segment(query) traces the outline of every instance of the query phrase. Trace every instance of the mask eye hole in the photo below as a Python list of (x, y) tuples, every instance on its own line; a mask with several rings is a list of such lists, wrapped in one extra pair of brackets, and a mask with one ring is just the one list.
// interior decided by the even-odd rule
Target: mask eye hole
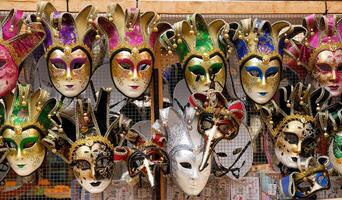
[(327, 64), (323, 64), (325, 63), (321, 64), (318, 64), (317, 66), (321, 72), (326, 73), (330, 72), (331, 70), (331, 66)]
[(297, 185), (299, 190), (303, 192), (310, 191), (311, 191), (311, 187), (313, 186), (313, 182), (312, 184), (311, 180), (308, 179), (308, 181), (304, 181), (302, 182)]
[(50, 61), (53, 66), (58, 69), (66, 69), (66, 65), (64, 61), (60, 59), (51, 59)]
[(74, 61), (72, 67), (74, 69), (78, 69), (84, 66), (85, 62), (85, 60), (81, 59), (77, 59), (75, 60)]
[(77, 160), (76, 163), (76, 167), (81, 169), (82, 170), (89, 170), (90, 168), (90, 163), (88, 161), (84, 160)]
[(217, 156), (222, 157), (228, 157), (228, 155), (224, 152), (217, 152), (217, 154), (216, 152)]
[(5, 139), (5, 140), (7, 144), (8, 147), (11, 148), (15, 148), (16, 150), (17, 146), (16, 144), (12, 139), (6, 138)]
[(180, 164), (183, 168), (190, 169), (192, 168), (191, 164), (187, 162), (180, 162)]
[(242, 148), (238, 148), (233, 151), (233, 155), (235, 155), (239, 154), (242, 150)]
[(219, 73), (222, 67), (222, 63), (216, 63), (212, 65), (211, 65), (210, 69), (209, 69), (211, 73), (211, 74), (215, 74)]
[(284, 135), (284, 139), (291, 144), (297, 144), (299, 140), (298, 136), (294, 133), (290, 132), (285, 132)]
[(194, 65), (190, 67), (189, 68), (189, 69), (194, 75), (199, 76), (204, 76), (206, 72), (205, 71), (201, 65)]
[(338, 73), (342, 73), (342, 64), (340, 64), (337, 68)]
[(2, 59), (0, 59), (0, 69), (6, 64), (6, 60)]
[(117, 62), (120, 66), (121, 67), (126, 70), (130, 70), (133, 69), (133, 64), (130, 60), (126, 59), (118, 59)]
[(25, 144), (24, 147), (24, 148), (28, 148), (32, 147), (35, 143), (36, 142), (29, 142)]
[(104, 167), (108, 165), (109, 165), (110, 160), (107, 158), (101, 158), (99, 159), (98, 159), (96, 163), (97, 167)]
[(273, 77), (278, 73), (278, 68), (276, 67), (269, 67), (271, 68), (267, 69), (266, 74), (266, 78)]
[(249, 66), (245, 68), (247, 69), (246, 70), (251, 76), (256, 77), (260, 77), (261, 73), (262, 73), (260, 69), (258, 67), (254, 66)]

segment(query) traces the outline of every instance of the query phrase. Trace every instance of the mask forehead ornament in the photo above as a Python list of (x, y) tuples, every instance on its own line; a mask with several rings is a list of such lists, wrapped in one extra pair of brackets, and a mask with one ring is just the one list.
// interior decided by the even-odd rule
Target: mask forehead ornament
[(278, 21), (271, 25), (270, 22), (259, 19), (251, 20), (253, 19), (245, 19), (238, 23), (231, 23), (230, 28), (228, 33), (229, 37), (222, 36), (223, 40), (227, 47), (229, 54), (230, 48), (234, 47), (239, 61), (240, 79), (245, 94), (254, 102), (258, 104), (264, 104), (270, 101), (276, 92), (280, 82), (282, 70), (282, 62), (283, 50), (286, 38), (292, 31), (292, 27), (290, 23), (285, 21)]
[(218, 142), (222, 139), (230, 140), (236, 137), (239, 130), (240, 125), (245, 115), (245, 109), (244, 105), (241, 101), (237, 100), (232, 102), (228, 102), (226, 98), (219, 92), (214, 90), (210, 90), (202, 93), (196, 93), (189, 97), (189, 102), (191, 106), (195, 108), (198, 116), (199, 117), (197, 127), (198, 132), (204, 137), (205, 150), (202, 162), (199, 169), (202, 171), (205, 168), (213, 150)]
[(48, 92), (40, 89), (34, 92), (31, 91), (30, 85), (23, 85), (19, 84), (14, 93), (11, 93), (3, 97), (4, 102), (0, 106), (0, 112), (1, 118), (0, 122), (1, 126), (0, 133), (7, 144), (9, 151), (6, 158), (13, 170), (20, 176), (26, 176), (32, 173), (37, 169), (38, 169), (44, 160), (46, 151), (40, 140), (46, 135), (49, 128), (52, 123), (50, 116), (57, 108), (57, 103), (56, 99), (51, 99)]
[(105, 55), (103, 49), (101, 51), (101, 45), (99, 32), (96, 28), (95, 20), (96, 16), (95, 8), (90, 5), (81, 10), (75, 18), (74, 18), (72, 14), (67, 12), (58, 12), (50, 2), (43, 1), (38, 4), (37, 13), (35, 19), (43, 24), (46, 34), (46, 38), (44, 42), (44, 46), (46, 51), (45, 55), (48, 65), (48, 72), (52, 84), (59, 93), (66, 97), (73, 97), (77, 96), (86, 89), (93, 73), (101, 63), (104, 55)]
[(160, 16), (154, 12), (149, 12), (141, 13), (138, 9), (134, 8), (126, 9), (125, 13), (121, 6), (117, 4), (108, 5), (107, 17), (98, 17), (97, 22), (99, 29), (108, 37), (108, 51), (110, 55), (111, 74), (114, 85), (121, 93), (130, 98), (136, 98), (141, 96), (147, 89), (151, 80), (155, 57), (154, 54), (155, 45), (160, 33), (171, 27), (169, 24), (159, 22)]
[(0, 25), (1, 29), (0, 34), (0, 97), (4, 96), (10, 92), (15, 88), (20, 70), (19, 69), (20, 64), (26, 59), (28, 55), (34, 51), (43, 41), (45, 36), (43, 29), (40, 24), (36, 23), (27, 24), (23, 22), (23, 11), (19, 10), (11, 10), (9, 14), (4, 18)]
[(291, 86), (283, 87), (279, 89), (279, 104), (272, 100), (269, 104), (264, 105), (261, 110), (261, 115), (265, 121), (268, 128), (275, 143), (275, 154), (279, 161), (288, 168), (298, 168), (299, 163), (304, 159), (313, 155), (316, 142), (317, 144), (318, 134), (317, 130), (318, 126), (315, 117), (317, 117), (320, 110), (328, 105), (330, 98), (329, 92), (323, 88), (312, 91), (311, 86), (310, 85), (306, 86), (299, 82), (295, 87)]
[(302, 27), (298, 27), (297, 33), (304, 34), (303, 40), (290, 40), (286, 45), (286, 52), (290, 58), (288, 65), (296, 71), (300, 71), (302, 68), (306, 69), (318, 85), (325, 87), (335, 97), (341, 96), (342, 90), (342, 19), (337, 15), (326, 15), (319, 17), (316, 15), (309, 15), (303, 19), (303, 23)]
[(113, 158), (114, 152), (114, 147), (111, 135), (115, 127), (117, 127), (119, 122), (119, 118), (115, 118), (113, 121), (109, 119), (109, 101), (111, 89), (105, 89), (104, 88), (99, 91), (94, 111), (89, 99), (78, 99), (77, 101), (75, 113), (75, 125), (66, 119), (62, 120), (61, 131), (50, 131), (49, 135), (44, 140), (45, 144), (55, 153), (72, 166), (74, 174), (80, 185), (86, 190), (91, 193), (98, 193), (102, 192), (110, 185), (114, 168), (114, 162)]
[(202, 15), (198, 14), (191, 15), (188, 20), (181, 21), (173, 25), (173, 28), (166, 31), (161, 35), (160, 40), (161, 44), (171, 55), (174, 50), (178, 56), (183, 68), (185, 81), (191, 93), (207, 91), (209, 89), (214, 89), (220, 91), (222, 91), (224, 87), (226, 78), (226, 58), (223, 52), (225, 47), (220, 42), (220, 34), (227, 33), (230, 27), (222, 19), (215, 20), (208, 24), (207, 24)]

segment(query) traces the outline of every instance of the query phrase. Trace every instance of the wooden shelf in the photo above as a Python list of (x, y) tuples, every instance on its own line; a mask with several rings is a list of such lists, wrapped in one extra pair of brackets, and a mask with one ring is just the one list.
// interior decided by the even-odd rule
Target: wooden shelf
[[(139, 8), (144, 11), (154, 10), (155, 11), (162, 14), (189, 14), (195, 12), (205, 14), (299, 14), (320, 13), (324, 13), (326, 8), (325, 5), (325, 1), (302, 1), (261, 1), (213, 0), (196, 0), (192, 1), (188, 0), (139, 0)], [(108, 3), (120, 3), (123, 8), (134, 7), (136, 6), (136, 0), (69, 0), (69, 10), (73, 12), (77, 12), (86, 5), (91, 4), (95, 5), (100, 12), (106, 12)], [(0, 6), (1, 10), (9, 10), (13, 8), (20, 8), (29, 11), (34, 11), (36, 8), (36, 4), (40, 0), (0, 0)], [(342, 1), (338, 1), (327, 1), (328, 13), (342, 13)], [(50, 0), (56, 7), (60, 11), (65, 11), (67, 7), (67, 0)]]

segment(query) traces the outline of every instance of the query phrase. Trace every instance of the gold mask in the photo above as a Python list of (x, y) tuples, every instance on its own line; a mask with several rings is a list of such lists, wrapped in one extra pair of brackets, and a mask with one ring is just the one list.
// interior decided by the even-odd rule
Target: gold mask
[(148, 87), (152, 77), (153, 63), (153, 58), (152, 54), (148, 51), (142, 50), (140, 52), (134, 47), (131, 53), (129, 50), (124, 50), (120, 51), (112, 57), (111, 62), (111, 71), (112, 79), (117, 89), (123, 94), (128, 97), (132, 98), (136, 98), (140, 96), (145, 92)]
[(18, 175), (22, 176), (26, 176), (30, 174), (36, 170), (43, 163), (45, 156), (45, 149), (41, 142), (40, 134), (38, 130), (34, 128), (30, 127), (25, 127), (21, 130), (20, 127), (13, 127), (7, 126), (3, 133), (3, 136), (8, 145), (10, 150), (7, 156), (7, 159), (11, 167)]
[(224, 61), (220, 54), (214, 55), (210, 58), (207, 56), (195, 56), (191, 58), (187, 63), (186, 61), (184, 76), (185, 76), (185, 80), (189, 89), (193, 93), (200, 92), (204, 92), (211, 88), (211, 89), (215, 89), (220, 92), (223, 90), (225, 83), (226, 75), (226, 71)]
[(280, 78), (281, 70), (281, 64), (278, 57), (263, 60), (258, 57), (254, 57), (250, 59), (242, 66), (240, 75), (242, 85), (246, 95), (250, 98), (255, 102), (259, 104), (264, 104), (271, 100), (276, 92), (280, 82), (281, 76)]
[(74, 97), (78, 95), (85, 90), (90, 80), (91, 72), (91, 63), (90, 58), (87, 53), (80, 48), (75, 48), (71, 51), (67, 45), (65, 49), (60, 49), (58, 48), (52, 51), (48, 58), (48, 65), (49, 75), (53, 85), (61, 94), (67, 97)]

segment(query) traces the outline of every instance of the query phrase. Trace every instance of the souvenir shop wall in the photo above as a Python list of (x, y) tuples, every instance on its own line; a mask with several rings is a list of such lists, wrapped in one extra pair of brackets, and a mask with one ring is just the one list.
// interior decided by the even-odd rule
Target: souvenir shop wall
[(0, 46), (0, 199), (171, 199), (232, 199), (236, 200), (287, 199), (342, 199), (342, 99), (342, 2), (336, 1), (150, 1), (97, 1), (87, 0), (21, 1), (5, 0), (0, 2), (1, 36)]

